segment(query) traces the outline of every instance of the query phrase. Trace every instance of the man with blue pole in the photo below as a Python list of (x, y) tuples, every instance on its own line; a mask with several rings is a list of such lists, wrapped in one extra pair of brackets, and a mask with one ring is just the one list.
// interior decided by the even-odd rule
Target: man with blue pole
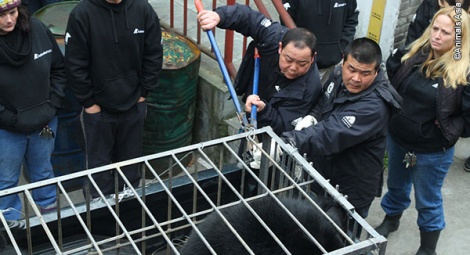
[[(255, 119), (258, 127), (270, 126), (277, 134), (294, 129), (297, 120), (306, 115), (321, 95), (322, 88), (315, 60), (316, 37), (306, 29), (300, 28), (289, 29), (276, 22), (272, 21), (261, 13), (252, 9), (248, 6), (236, 4), (229, 6), (221, 6), (212, 11), (199, 9), (197, 19), (202, 29), (209, 31), (215, 27), (234, 30), (246, 36), (250, 36), (254, 40), (249, 45), (234, 82), (236, 94), (245, 102), (245, 111), (252, 114), (252, 106), (256, 106), (256, 114)], [(254, 77), (254, 47), (258, 48), (260, 57), (259, 62), (259, 85), (257, 95), (252, 94)], [(237, 97), (231, 96), (236, 101)]]

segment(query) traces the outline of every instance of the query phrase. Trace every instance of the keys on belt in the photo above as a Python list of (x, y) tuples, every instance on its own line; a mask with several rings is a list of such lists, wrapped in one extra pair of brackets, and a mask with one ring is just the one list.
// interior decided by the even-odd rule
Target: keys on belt
[(407, 168), (414, 167), (414, 166), (416, 163), (416, 154), (415, 156), (414, 152), (407, 152), (404, 157), (403, 162), (405, 163), (405, 167)]

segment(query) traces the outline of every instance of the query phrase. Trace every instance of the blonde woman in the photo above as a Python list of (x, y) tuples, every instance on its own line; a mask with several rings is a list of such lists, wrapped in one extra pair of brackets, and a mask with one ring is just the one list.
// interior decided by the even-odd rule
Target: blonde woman
[(452, 6), (460, 6), (463, 10), (467, 10), (467, 13), (470, 9), (470, 0), (423, 0), (419, 6), (414, 16), (412, 21), (409, 26), (407, 37), (404, 45), (408, 45), (421, 36), (424, 31), (429, 25), (432, 18), (437, 11), (441, 8)]
[(452, 161), (455, 143), (462, 134), (465, 124), (462, 107), (462, 101), (468, 102), (467, 84), (470, 67), (470, 21), (467, 12), (451, 7), (440, 8), (432, 19), (431, 24), (417, 40), (412, 43), (398, 65), (389, 64), (398, 58), (395, 54), (386, 62), (391, 82), (403, 98), (402, 111), (391, 118), (388, 141), (389, 170), (387, 182), (388, 190), (382, 199), (381, 205), (386, 214), (384, 221), (376, 230), (385, 237), (398, 229), (400, 218), (404, 210), (411, 204), (410, 195), (412, 185), (414, 186), (416, 207), (418, 214), (417, 222), (420, 230), (421, 243), (417, 254), (434, 254), (441, 230), (445, 228), (445, 224), (441, 190), (443, 183)]

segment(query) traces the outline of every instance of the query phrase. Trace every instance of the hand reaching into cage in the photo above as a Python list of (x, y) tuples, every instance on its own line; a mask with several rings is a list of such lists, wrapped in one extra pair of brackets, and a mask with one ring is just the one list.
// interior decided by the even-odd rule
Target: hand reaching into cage
[[(261, 158), (263, 157), (262, 149), (263, 143), (258, 143), (253, 145), (253, 152), (252, 150), (253, 156), (253, 160), (254, 161), (250, 162), (250, 167), (254, 169), (260, 169)], [(280, 155), (282, 155), (282, 151), (278, 144), (273, 141), (271, 144), (270, 152), (269, 153), (269, 157), (275, 160), (275, 161), (279, 161), (280, 159)], [(269, 165), (273, 165), (271, 161), (269, 161)]]

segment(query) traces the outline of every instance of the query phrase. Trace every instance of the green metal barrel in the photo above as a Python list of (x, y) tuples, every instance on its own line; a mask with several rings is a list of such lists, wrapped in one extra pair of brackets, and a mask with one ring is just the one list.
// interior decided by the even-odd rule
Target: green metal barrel
[(43, 22), (50, 30), (55, 37), (58, 44), (60, 48), (63, 53), (65, 52), (64, 40), (65, 36), (65, 32), (69, 15), (70, 13), (80, 1), (64, 1), (50, 4), (43, 7), (35, 12), (32, 16)]
[[(159, 87), (150, 93), (146, 99), (147, 105), (147, 115), (144, 128), (143, 152), (147, 155), (165, 151), (185, 146), (191, 144), (197, 94), (197, 86), (199, 74), (200, 60), (200, 50), (189, 40), (175, 33), (164, 31), (162, 32), (164, 56), (163, 69), (161, 73)], [(161, 160), (150, 163), (159, 173), (163, 173), (171, 163), (169, 160)]]

